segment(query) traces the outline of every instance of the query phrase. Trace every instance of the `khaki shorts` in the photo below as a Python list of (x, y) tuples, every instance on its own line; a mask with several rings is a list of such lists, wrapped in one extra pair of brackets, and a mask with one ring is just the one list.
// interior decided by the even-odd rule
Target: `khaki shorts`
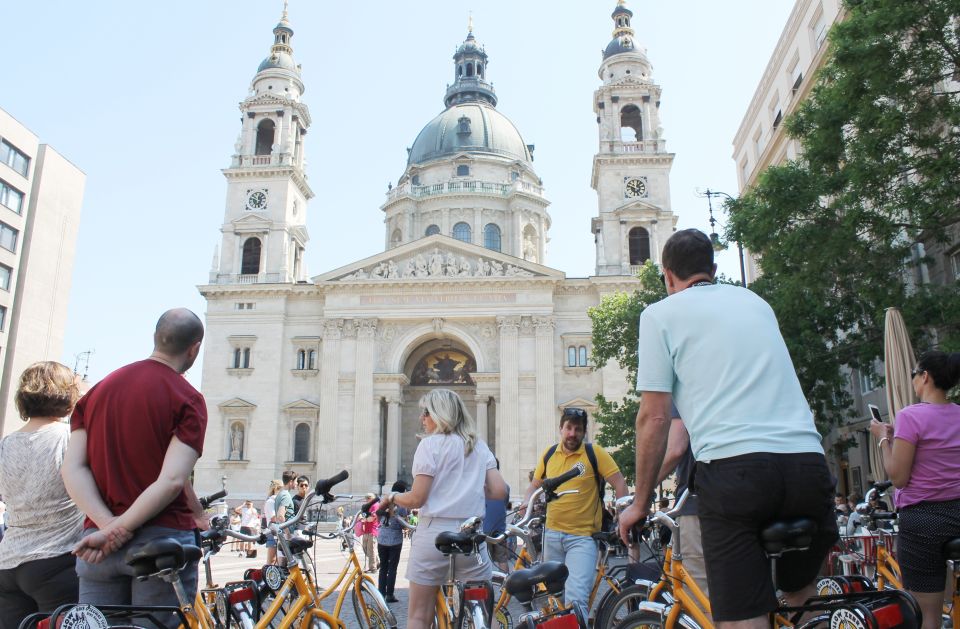
[[(437, 535), (444, 531), (457, 531), (465, 518), (439, 518), (421, 517), (416, 531), (413, 535), (406, 576), (408, 580), (419, 585), (438, 586), (447, 582), (449, 569), (449, 557), (442, 554), (434, 545)], [(492, 579), (492, 566), (484, 543), (480, 548), (480, 559), (479, 563), (476, 555), (454, 555), (455, 565), (455, 578), (461, 582), (488, 581)]]

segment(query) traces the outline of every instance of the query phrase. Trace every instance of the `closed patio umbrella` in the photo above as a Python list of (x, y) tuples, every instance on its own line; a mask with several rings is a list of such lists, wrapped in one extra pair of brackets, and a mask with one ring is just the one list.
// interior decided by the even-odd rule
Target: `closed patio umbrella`
[[(896, 307), (886, 309), (884, 331), (884, 351), (886, 390), (886, 398), (888, 413), (888, 421), (892, 422), (899, 410), (918, 401), (912, 386), (910, 373), (917, 362), (903, 317)], [(876, 440), (871, 434), (871, 472), (875, 478), (885, 478), (886, 475), (880, 464), (879, 448)]]

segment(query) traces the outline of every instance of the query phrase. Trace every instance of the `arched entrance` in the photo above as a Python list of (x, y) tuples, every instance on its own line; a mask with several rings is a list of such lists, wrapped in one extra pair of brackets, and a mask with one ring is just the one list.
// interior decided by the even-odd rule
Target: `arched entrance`
[[(421, 344), (408, 355), (403, 370), (409, 382), (403, 389), (400, 417), (400, 478), (412, 483), (411, 466), (421, 431), (419, 402), (423, 395), (435, 388), (447, 388), (459, 393), (472, 417), (477, 420), (477, 405), (476, 386), (470, 374), (477, 372), (477, 363), (471, 351), (463, 344), (449, 338), (427, 340)], [(486, 412), (487, 426), (493, 420), (492, 413)]]

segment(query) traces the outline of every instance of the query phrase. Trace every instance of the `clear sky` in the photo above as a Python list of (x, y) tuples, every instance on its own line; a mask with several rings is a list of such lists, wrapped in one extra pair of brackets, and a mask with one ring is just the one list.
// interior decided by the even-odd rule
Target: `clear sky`
[[(228, 166), (240, 125), (239, 103), (273, 40), (272, 29), (282, 13), (282, 0), (168, 0), (161, 2), (35, 0), (3, 3), (1, 106), (85, 172), (87, 177), (63, 361), (73, 368), (76, 354), (93, 349), (89, 375), (93, 383), (120, 365), (148, 356), (155, 319), (168, 307), (185, 306), (202, 315), (206, 307), (195, 286), (206, 283), (223, 216), (226, 184), (219, 170)], [(313, 122), (306, 139), (309, 181), (316, 195), (309, 205), (306, 261), (311, 277), (384, 250), (384, 231), (380, 209), (389, 182), (396, 182), (405, 167), (407, 150), (422, 127), (443, 109), (444, 89), (453, 79), (452, 53), (467, 33), (468, 16), (472, 11), (475, 35), (490, 56), (488, 75), (499, 96), (498, 109), (513, 121), (527, 143), (536, 144), (534, 167), (545, 184), (552, 220), (546, 263), (576, 278), (591, 275), (596, 258), (589, 220), (597, 214), (597, 198), (590, 186), (591, 161), (599, 143), (592, 102), (602, 50), (611, 38), (614, 1), (442, 0), (339, 2), (291, 0), (294, 57), (301, 65)], [(668, 150), (676, 154), (671, 180), (672, 209), (679, 217), (678, 227), (708, 228), (706, 200), (695, 195), (698, 187), (737, 193), (731, 142), (794, 4), (793, 0), (632, 0), (633, 26), (654, 67), (653, 79), (663, 87), (661, 114)], [(723, 273), (739, 276), (735, 247), (718, 258)], [(199, 364), (187, 376), (199, 387)]]

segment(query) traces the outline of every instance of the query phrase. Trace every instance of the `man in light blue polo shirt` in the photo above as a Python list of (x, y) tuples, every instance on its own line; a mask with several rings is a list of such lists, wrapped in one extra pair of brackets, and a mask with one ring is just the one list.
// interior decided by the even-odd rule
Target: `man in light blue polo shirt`
[(758, 296), (743, 287), (713, 284), (716, 269), (710, 238), (695, 228), (674, 233), (664, 246), (662, 261), (668, 298), (646, 308), (640, 317), (637, 388), (642, 396), (636, 424), (636, 500), (620, 517), (621, 535), (649, 513), (648, 503), (666, 448), (672, 397), (686, 426), (697, 463), (694, 483), (698, 494), (704, 553), (713, 615), (719, 627), (769, 627), (768, 613), (778, 606), (768, 564), (758, 534), (767, 524), (780, 519), (807, 517), (818, 521), (819, 533), (808, 551), (785, 554), (778, 566), (778, 585), (796, 605), (813, 593), (812, 582), (837, 533), (832, 504), (833, 487), (811, 411), (805, 399), (771, 307)]

